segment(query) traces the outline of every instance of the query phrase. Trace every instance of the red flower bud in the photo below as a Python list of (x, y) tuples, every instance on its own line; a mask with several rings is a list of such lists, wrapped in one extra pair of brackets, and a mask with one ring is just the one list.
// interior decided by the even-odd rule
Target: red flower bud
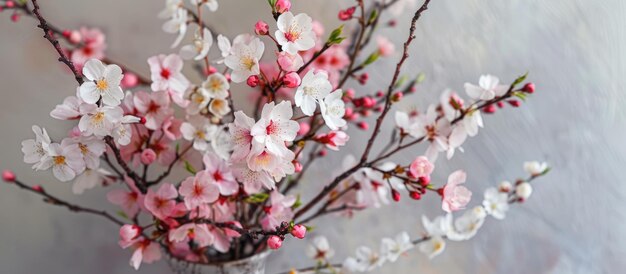
[(259, 82), (260, 81), (258, 76), (254, 75), (252, 75), (247, 79), (247, 83), (250, 87), (254, 87), (258, 86)]
[(535, 92), (535, 87), (534, 83), (528, 83), (523, 86), (522, 91), (523, 91), (527, 93), (531, 94)]
[(491, 105), (488, 105), (483, 108), (483, 112), (486, 113), (491, 114), (496, 112), (496, 108), (493, 104), (489, 104)]
[(415, 200), (420, 200), (421, 198), (421, 194), (419, 192), (415, 191), (410, 191), (409, 193), (411, 198)]
[(3, 181), (8, 182), (6, 183), (11, 183), (15, 181), (16, 177), (14, 173), (12, 171), (8, 170), (4, 170), (2, 173), (2, 177)]
[(395, 189), (392, 189), (392, 197), (394, 201), (399, 202), (401, 198), (400, 192)]
[(516, 100), (508, 100), (507, 103), (508, 103), (512, 106), (515, 107), (519, 107), (521, 105), (520, 101)]

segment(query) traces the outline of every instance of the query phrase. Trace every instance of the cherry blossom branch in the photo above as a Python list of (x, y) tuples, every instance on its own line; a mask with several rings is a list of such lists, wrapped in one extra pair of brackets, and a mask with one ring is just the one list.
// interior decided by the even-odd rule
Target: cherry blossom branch
[(53, 205), (57, 206), (64, 207), (73, 212), (82, 212), (99, 216), (103, 217), (116, 224), (120, 226), (124, 225), (125, 223), (112, 216), (108, 212), (80, 206), (64, 201), (46, 192), (43, 188), (39, 187), (32, 187), (27, 185), (16, 179), (11, 182), (20, 188), (24, 189), (44, 197), (44, 202)]
[(108, 136), (104, 138), (106, 143), (114, 153), (117, 162), (130, 178), (134, 180), (138, 189), (144, 194), (147, 193), (147, 188), (141, 178), (136, 172), (132, 170), (124, 160), (119, 149), (117, 147), (112, 137)]
[(338, 263), (334, 264), (331, 264), (327, 263), (327, 264), (308, 267), (306, 267), (298, 269), (294, 269), (287, 271), (283, 272), (279, 272), (278, 274), (282, 274), (301, 273), (308, 273), (313, 271), (315, 273), (319, 273), (315, 271), (317, 271), (325, 269), (340, 268), (342, 267), (342, 264)]
[(253, 239), (257, 239), (261, 237), (271, 236), (273, 235), (280, 236), (284, 236), (290, 233), (289, 228), (289, 224), (285, 222), (279, 227), (273, 231), (267, 231), (260, 229), (248, 229), (240, 227), (231, 222), (215, 222), (211, 220), (205, 219), (199, 219), (192, 222), (199, 224), (209, 224), (220, 228), (224, 228), (233, 230), (237, 232), (242, 235), (246, 235)]
[[(76, 81), (80, 86), (84, 82), (82, 76), (78, 72), (76, 68), (73, 63), (69, 59), (62, 49), (58, 40), (54, 37), (52, 32), (46, 21), (41, 15), (39, 6), (36, 0), (32, 0), (33, 8), (32, 13), (28, 12), (26, 13), (30, 15), (34, 14), (34, 16), (38, 19), (39, 23), (38, 27), (42, 29), (44, 33), (44, 37), (51, 43), (57, 52), (60, 57), (59, 57), (58, 61), (63, 63), (70, 69), (73, 74)], [(24, 8), (25, 12), (29, 9)], [(26, 4), (23, 6), (26, 7)]]
[(358, 3), (361, 12), (361, 16), (359, 19), (360, 31), (359, 29), (358, 37), (355, 44), (353, 53), (350, 57), (350, 61), (347, 69), (345, 74), (337, 86), (337, 89), (340, 89), (345, 83), (353, 72), (352, 71), (358, 55), (361, 49), (361, 44), (363, 40), (367, 25), (365, 17), (365, 10), (363, 0), (359, 0)]
[(427, 10), (430, 0), (425, 0), (424, 4), (416, 11), (411, 23), (410, 33), (404, 45), (404, 52), (401, 59), (398, 63), (392, 80), (389, 86), (386, 96), (385, 108), (379, 117), (378, 117), (374, 131), (368, 142), (364, 152), (359, 163), (345, 172), (335, 178), (329, 185), (325, 186), (323, 190), (294, 215), (294, 220), (312, 208), (331, 192), (340, 182), (361, 168), (371, 165), (371, 163), (367, 164), (367, 157), (379, 132), (383, 120), (390, 108), (391, 104), (391, 94), (399, 76), (400, 71), (404, 62), (408, 57), (408, 47), (415, 37), (414, 36), (417, 21), (425, 10)]

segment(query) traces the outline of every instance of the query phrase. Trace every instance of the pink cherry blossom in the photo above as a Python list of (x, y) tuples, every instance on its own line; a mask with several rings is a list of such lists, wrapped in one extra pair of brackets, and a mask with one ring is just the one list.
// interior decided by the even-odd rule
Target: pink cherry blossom
[(144, 197), (141, 193), (136, 187), (134, 181), (126, 176), (125, 181), (131, 190), (115, 189), (107, 193), (107, 197), (108, 201), (121, 207), (125, 214), (130, 217), (134, 217), (139, 211), (143, 205), (144, 201)]
[(134, 92), (134, 98), (133, 103), (139, 114), (141, 116), (145, 118), (145, 126), (149, 129), (156, 130), (160, 128), (166, 119), (173, 115), (174, 111), (170, 106), (170, 100), (166, 91), (161, 91), (150, 93), (143, 91)]
[(173, 185), (168, 183), (166, 183), (161, 185), (159, 189), (156, 192), (151, 189), (149, 189), (145, 197), (144, 205), (147, 210), (151, 212), (154, 216), (162, 220), (163, 220), (170, 216), (173, 212), (175, 210), (176, 204), (175, 198), (178, 197), (178, 193)]
[(239, 186), (235, 179), (233, 174), (226, 161), (213, 154), (206, 154), (203, 159), (205, 167), (205, 171), (211, 176), (211, 182), (218, 186), (220, 194), (226, 196), (232, 195), (238, 192)]
[(152, 83), (151, 88), (154, 91), (167, 91), (170, 96), (175, 103), (182, 107), (185, 107), (187, 103), (183, 97), (185, 92), (189, 86), (189, 82), (186, 77), (182, 74), (183, 62), (182, 58), (174, 53), (169, 55), (162, 55), (154, 56), (148, 59), (148, 62), (150, 66)]
[(155, 161), (157, 156), (153, 149), (147, 148), (148, 149), (144, 149), (141, 153), (141, 157), (140, 157), (142, 164), (146, 165), (150, 165), (151, 164)]
[(413, 178), (427, 177), (431, 174), (434, 169), (434, 165), (424, 156), (419, 156), (410, 164), (409, 173)]
[(178, 192), (184, 197), (184, 201), (187, 209), (192, 210), (202, 204), (215, 202), (219, 197), (219, 188), (216, 184), (212, 184), (213, 175), (205, 171), (200, 171), (195, 176), (189, 177), (182, 182)]
[(269, 231), (273, 231), (284, 222), (288, 222), (293, 218), (294, 214), (291, 208), (296, 202), (296, 198), (290, 195), (286, 196), (277, 191), (273, 191), (270, 196), (270, 206), (265, 210), (266, 214), (261, 221), (261, 224), (264, 230)]
[(238, 111), (234, 113), (235, 119), (229, 126), (229, 132), (231, 136), (234, 146), (234, 150), (230, 159), (234, 161), (240, 160), (246, 157), (249, 153), (251, 149), (252, 143), (253, 138), (251, 134), (251, 129), (255, 123), (254, 119), (250, 118), (242, 111)]
[(284, 101), (276, 105), (273, 101), (267, 104), (263, 107), (261, 118), (251, 129), (251, 134), (254, 138), (255, 142), (264, 146), (271, 152), (279, 156), (283, 156), (286, 155), (288, 150), (285, 145), (284, 141), (293, 141), (295, 138), (300, 125), (296, 121), (290, 120), (293, 114), (293, 110), (289, 101)]
[(350, 138), (345, 132), (341, 131), (331, 131), (330, 133), (317, 135), (315, 138), (316, 141), (323, 144), (328, 148), (332, 150), (338, 151), (340, 146), (344, 146), (349, 140)]
[(277, 53), (277, 61), (281, 69), (288, 72), (292, 72), (296, 71), (301, 68), (304, 64), (304, 62), (302, 58), (299, 54), (290, 54), (284, 51)]
[(395, 45), (385, 37), (383, 36), (378, 36), (376, 39), (379, 54), (384, 57), (387, 57), (393, 54), (395, 50)]
[(139, 241), (133, 245), (135, 249), (130, 261), (130, 265), (137, 270), (138, 270), (142, 262), (145, 263), (151, 263), (157, 261), (161, 259), (161, 253), (159, 244), (151, 241), (142, 237)]
[(465, 187), (460, 185), (465, 183), (466, 177), (466, 173), (461, 170), (457, 170), (451, 174), (448, 178), (448, 182), (443, 188), (441, 192), (442, 198), (442, 209), (445, 211), (450, 213), (457, 210), (464, 209), (471, 199), (472, 193)]
[(205, 247), (213, 244), (214, 240), (213, 234), (209, 232), (207, 224), (202, 224), (188, 223), (170, 231), (168, 236), (169, 236), (170, 241), (177, 242), (187, 242), (192, 240), (200, 247)]
[(119, 233), (120, 238), (119, 245), (124, 249), (136, 243), (137, 238), (141, 235), (141, 227), (140, 227), (136, 225), (125, 224), (120, 228)]
[(82, 47), (76, 50), (72, 51), (71, 56), (71, 61), (76, 65), (78, 70), (80, 71), (85, 63), (90, 59), (97, 59), (102, 60), (105, 56), (104, 52), (107, 47), (105, 40), (105, 36), (100, 29), (94, 28), (81, 27), (79, 31), (79, 35), (82, 39), (83, 45)]
[(183, 122), (182, 120), (178, 119), (177, 119), (173, 116), (169, 116), (171, 117), (166, 118), (162, 125), (162, 130), (166, 137), (172, 141), (180, 139), (182, 136), (180, 129)]

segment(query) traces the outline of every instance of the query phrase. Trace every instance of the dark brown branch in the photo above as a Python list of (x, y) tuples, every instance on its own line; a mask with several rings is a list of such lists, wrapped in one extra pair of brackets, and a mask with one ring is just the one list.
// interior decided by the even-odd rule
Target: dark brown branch
[(37, 189), (27, 185), (16, 179), (13, 183), (19, 187), (44, 197), (44, 202), (57, 206), (64, 207), (68, 209), (73, 212), (82, 212), (91, 214), (103, 217), (116, 224), (120, 226), (124, 225), (125, 223), (117, 219), (105, 211), (95, 210), (97, 209), (88, 208), (69, 203), (62, 200), (48, 193), (42, 188)]
[(104, 140), (114, 153), (117, 162), (122, 168), (130, 178), (134, 180), (137, 187), (143, 194), (147, 193), (147, 188), (141, 178), (136, 172), (132, 170), (124, 160), (119, 149), (117, 147), (112, 137), (106, 136)]
[(59, 41), (54, 37), (52, 32), (46, 21), (41, 15), (39, 10), (39, 6), (36, 0), (32, 0), (33, 8), (32, 12), (36, 17), (39, 21), (40, 24), (37, 26), (44, 31), (44, 36), (53, 46), (57, 52), (60, 57), (59, 57), (58, 61), (63, 63), (70, 69), (73, 74), (75, 79), (80, 86), (84, 81), (81, 75), (77, 70), (73, 63), (69, 59), (60, 46)]

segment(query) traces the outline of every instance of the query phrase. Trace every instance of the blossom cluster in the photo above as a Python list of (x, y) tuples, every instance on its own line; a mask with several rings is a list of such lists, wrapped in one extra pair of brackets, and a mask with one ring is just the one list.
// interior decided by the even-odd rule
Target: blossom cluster
[[(465, 209), (472, 199), (472, 193), (466, 185), (467, 171), (458, 170), (448, 175), (444, 184), (437, 184), (435, 170), (438, 153), (445, 152), (448, 159), (484, 126), (482, 114), (491, 114), (507, 105), (518, 107), (536, 88), (522, 75), (508, 85), (493, 75), (481, 75), (477, 84), (465, 83), (466, 100), (451, 90), (444, 91), (437, 103), (427, 106), (424, 111), (392, 111), (392, 107), (414, 92), (424, 79), (422, 73), (405, 82), (400, 75), (420, 15), (427, 8), (428, 0), (416, 11), (405, 46), (399, 55), (390, 39), (376, 33), (386, 10), (395, 15), (405, 7), (414, 7), (414, 1), (376, 2), (369, 8), (363, 0), (354, 0), (354, 6), (338, 11), (338, 18), (347, 23), (355, 22), (354, 35), (345, 34), (343, 25), (326, 32), (324, 26), (306, 13), (293, 13), (290, 0), (268, 0), (274, 22), (259, 21), (245, 33), (230, 38), (213, 30), (203, 19), (202, 12), (218, 12), (219, 0), (165, 0), (165, 7), (157, 16), (163, 20), (162, 30), (174, 36), (170, 53), (153, 55), (146, 60), (147, 77), (107, 58), (105, 36), (98, 28), (81, 27), (77, 30), (63, 30), (52, 26), (41, 16), (36, 0), (31, 4), (0, 0), (3, 6), (36, 18), (44, 32), (78, 82), (78, 87), (49, 113), (51, 117), (69, 122), (72, 129), (61, 139), (51, 138), (45, 128), (33, 126), (34, 138), (22, 142), (23, 160), (37, 171), (49, 170), (61, 182), (73, 182), (73, 192), (78, 195), (98, 186), (110, 188), (106, 198), (123, 211), (116, 217), (100, 210), (88, 209), (62, 201), (38, 186), (27, 186), (8, 170), (3, 173), (4, 180), (44, 196), (52, 204), (105, 217), (119, 225), (119, 246), (134, 250), (129, 263), (137, 270), (142, 263), (152, 263), (166, 256), (194, 264), (221, 263), (251, 256), (267, 249), (280, 249), (287, 237), (304, 239), (313, 220), (329, 214), (351, 217), (356, 212), (397, 202), (405, 195), (416, 201), (430, 194), (441, 200), (441, 210), (447, 213), (433, 220), (423, 217), (426, 234), (422, 239), (412, 240), (407, 232), (383, 240), (380, 252), (363, 246), (342, 264), (344, 269), (359, 272), (370, 271), (386, 262), (396, 261), (400, 255), (417, 246), (431, 258), (445, 248), (445, 239), (456, 241), (472, 238), (488, 214), (502, 220), (511, 203), (526, 200), (532, 191), (530, 184), (522, 180), (486, 190), (483, 203), (454, 220), (452, 213)], [(303, 176), (314, 160), (328, 156), (328, 150), (343, 151), (346, 144), (358, 134), (352, 128), (368, 132), (362, 155), (347, 154), (333, 177), (317, 177), (311, 181), (320, 191), (315, 193), (293, 193), (307, 178)], [(389, 89), (372, 92), (367, 70), (381, 58), (399, 57)], [(305, 252), (325, 268), (334, 266), (329, 261), (334, 253), (326, 239), (319, 236)], [(429, 143), (424, 152), (413, 152), (413, 162), (402, 163), (391, 160), (394, 155), (422, 142)], [(387, 114), (396, 116), (391, 139), (384, 147), (378, 138)], [(254, 111), (247, 113), (233, 97), (244, 84), (253, 90), (248, 98)], [(530, 162), (525, 165), (533, 179), (548, 172), (545, 164)], [(184, 70), (189, 67), (196, 69), (202, 80), (196, 81)], [(374, 51), (365, 46), (375, 40)], [(386, 26), (393, 27), (398, 23), (391, 19)], [(376, 157), (372, 149), (381, 151)]]

